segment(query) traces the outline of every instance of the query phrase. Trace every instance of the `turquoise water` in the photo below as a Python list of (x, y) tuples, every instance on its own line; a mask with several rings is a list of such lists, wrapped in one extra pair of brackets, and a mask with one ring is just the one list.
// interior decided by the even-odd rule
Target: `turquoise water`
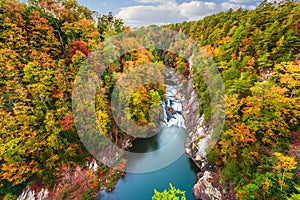
[(186, 196), (188, 200), (194, 200), (195, 198), (192, 193), (193, 186), (196, 182), (196, 177), (197, 169), (190, 159), (185, 155), (183, 146), (186, 136), (186, 130), (175, 126), (164, 128), (160, 133), (151, 138), (137, 140), (133, 144), (133, 148), (129, 151), (140, 153), (139, 156), (129, 159), (128, 163), (129, 171), (142, 171), (139, 169), (146, 169), (144, 173), (126, 173), (125, 177), (120, 179), (112, 192), (103, 191), (94, 199), (99, 200), (149, 200), (154, 194), (154, 189), (160, 191), (169, 188), (169, 183), (171, 183), (178, 188), (186, 191)]

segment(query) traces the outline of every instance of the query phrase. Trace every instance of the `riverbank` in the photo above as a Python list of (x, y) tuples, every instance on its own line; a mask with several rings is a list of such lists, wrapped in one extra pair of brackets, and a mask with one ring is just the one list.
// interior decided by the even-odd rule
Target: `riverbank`
[[(197, 175), (198, 180), (193, 189), (194, 196), (198, 199), (210, 199), (221, 200), (222, 196), (219, 187), (219, 176), (214, 169), (214, 167), (208, 162), (207, 157), (206, 148), (208, 147), (210, 139), (212, 132), (212, 128), (205, 122), (204, 117), (199, 115), (198, 104), (198, 100), (196, 92), (193, 86), (194, 85), (193, 74), (191, 68), (190, 69), (190, 74), (185, 81), (182, 76), (176, 75), (174, 71), (170, 70), (167, 72), (171, 78), (172, 82), (181, 83), (177, 85), (177, 93), (175, 96), (182, 101), (183, 105), (183, 116), (185, 120), (185, 124), (187, 131), (187, 137), (185, 141), (185, 152), (193, 161), (200, 171)], [(192, 67), (192, 63), (191, 62), (189, 66)]]
[[(183, 128), (179, 128), (175, 127), (165, 127), (162, 132), (152, 138), (146, 140), (138, 140), (134, 142), (135, 152), (143, 152), (140, 157), (135, 160), (131, 160), (128, 166), (131, 170), (137, 167), (139, 168), (148, 169), (156, 166), (156, 157), (159, 161), (161, 158), (168, 159), (176, 151), (180, 150), (178, 157), (175, 157), (175, 161), (164, 167), (156, 170), (143, 173), (128, 173), (118, 181), (113, 191), (110, 192), (105, 190), (99, 193), (95, 200), (100, 200), (119, 199), (121, 198), (130, 200), (151, 199), (154, 194), (154, 188), (161, 192), (168, 187), (169, 183), (181, 189), (186, 191), (187, 200), (195, 200), (192, 189), (197, 180), (196, 174), (198, 169), (184, 152), (183, 146), (186, 135), (186, 130)], [(182, 149), (179, 148), (181, 145)]]
[(120, 169), (114, 169), (101, 165), (94, 159), (90, 158), (86, 162), (84, 167), (79, 165), (74, 168), (67, 167), (63, 167), (60, 172), (57, 176), (57, 180), (56, 184), (52, 187), (43, 186), (36, 184), (26, 187), (21, 193), (18, 198), (18, 200), (32, 200), (55, 199), (91, 199), (95, 197), (99, 190), (106, 190), (111, 191), (119, 179), (124, 176), (125, 164), (121, 162), (118, 167)]
[(178, 93), (176, 88), (178, 83), (170, 80), (171, 77), (166, 73), (165, 81), (166, 87), (166, 100), (162, 102), (161, 123), (161, 132), (152, 137), (136, 139), (133, 143), (133, 147), (128, 150), (139, 154), (129, 158), (127, 164), (127, 170), (126, 175), (119, 180), (113, 191), (110, 192), (105, 190), (100, 192), (96, 199), (103, 200), (123, 198), (132, 200), (137, 199), (151, 199), (154, 194), (154, 189), (161, 191), (167, 188), (170, 183), (178, 188), (186, 191), (186, 197), (190, 200), (195, 199), (192, 189), (197, 180), (196, 175), (198, 171), (197, 167), (185, 153), (184, 144), (187, 134), (184, 120), (182, 116), (182, 102), (174, 96)]
[[(163, 107), (166, 112), (171, 106), (174, 112), (168, 120), (165, 112), (163, 120), (171, 126), (173, 125), (185, 128), (186, 130), (184, 136), (173, 146), (184, 146), (183, 152), (189, 157), (182, 156), (174, 163), (167, 167), (165, 173), (162, 169), (152, 173), (148, 173), (146, 177), (141, 177), (141, 174), (127, 173), (124, 178), (125, 172), (117, 173), (113, 181), (109, 181), (105, 175), (103, 170), (99, 170), (99, 165), (94, 160), (89, 163), (86, 172), (77, 169), (77, 175), (102, 173), (97, 175), (103, 177), (93, 184), (94, 190), (89, 192), (89, 195), (93, 196), (101, 190), (100, 194), (95, 199), (104, 200), (117, 195), (118, 196), (130, 195), (131, 200), (133, 195), (137, 195), (135, 190), (141, 190), (147, 188), (149, 198), (152, 193), (154, 188), (162, 190), (168, 187), (169, 182), (181, 189), (186, 190), (189, 195), (189, 199), (193, 199), (195, 194), (196, 199), (221, 199), (221, 194), (218, 188), (218, 175), (214, 171), (212, 166), (208, 163), (205, 150), (209, 136), (211, 131), (209, 126), (205, 124), (203, 116), (200, 116), (198, 110), (198, 100), (193, 85), (193, 72), (188, 76), (187, 80), (181, 76), (176, 74), (172, 69), (167, 69), (167, 73), (168, 84), (173, 84), (167, 88), (167, 95), (168, 101)], [(169, 138), (159, 137), (161, 134), (151, 142), (151, 139), (148, 144), (138, 144), (139, 141), (134, 141), (134, 146), (143, 146), (144, 150), (140, 151), (145, 153), (155, 151), (161, 146), (165, 146), (167, 141), (172, 140)], [(68, 184), (63, 185), (59, 183), (54, 192), (57, 194), (59, 187), (62, 192), (63, 188), (70, 187), (71, 180), (67, 180)], [(151, 162), (147, 163), (150, 157), (145, 157), (143, 166), (150, 166)], [(22, 196), (32, 196), (28, 188)], [(183, 120), (175, 120), (173, 115), (179, 115)], [(183, 173), (179, 176), (176, 172), (179, 170), (188, 172), (187, 174)], [(35, 196), (44, 196), (45, 191), (41, 194), (36, 191)], [(148, 180), (145, 185), (145, 180), (153, 179), (150, 177), (158, 177), (152, 180), (151, 185)], [(166, 181), (156, 182), (163, 176)], [(193, 179), (192, 173), (197, 173), (197, 178)], [(177, 105), (178, 101), (182, 102), (182, 106)], [(188, 164), (190, 158), (194, 164)], [(140, 159), (135, 162), (141, 164)], [(170, 155), (162, 155), (164, 158)], [(174, 174), (177, 174), (175, 179), (173, 178)], [(185, 183), (180, 187), (181, 182)], [(31, 199), (29, 198), (19, 198), (22, 199)], [(136, 165), (131, 163), (131, 166)], [(47, 190), (47, 195), (50, 193)], [(192, 177), (187, 179), (185, 177)], [(68, 173), (71, 174), (70, 170)]]

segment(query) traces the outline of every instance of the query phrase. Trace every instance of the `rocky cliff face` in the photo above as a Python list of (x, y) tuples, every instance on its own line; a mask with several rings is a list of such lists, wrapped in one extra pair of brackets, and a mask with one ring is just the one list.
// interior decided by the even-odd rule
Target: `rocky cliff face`
[(169, 74), (172, 76), (172, 81), (178, 83), (177, 88), (178, 92), (175, 97), (183, 101), (183, 116), (185, 120), (188, 136), (185, 142), (185, 151), (188, 155), (195, 163), (199, 167), (200, 171), (197, 175), (198, 177), (198, 181), (195, 185), (193, 189), (194, 194), (197, 199), (205, 200), (207, 199), (218, 200), (222, 199), (222, 195), (218, 188), (218, 174), (214, 171), (213, 166), (210, 165), (207, 160), (207, 154), (205, 150), (208, 146), (212, 132), (210, 125), (205, 125), (204, 117), (199, 115), (198, 106), (198, 101), (196, 92), (193, 87), (193, 73), (190, 74), (187, 80), (183, 80), (183, 77), (170, 70)]

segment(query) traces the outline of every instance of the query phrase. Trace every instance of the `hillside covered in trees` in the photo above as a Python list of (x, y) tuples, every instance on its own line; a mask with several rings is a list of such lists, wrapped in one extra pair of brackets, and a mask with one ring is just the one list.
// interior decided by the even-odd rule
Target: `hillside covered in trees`
[[(100, 167), (97, 174), (83, 171), (85, 161), (91, 162), (92, 158), (80, 141), (74, 126), (72, 112), (72, 90), (75, 78), (81, 63), (99, 43), (109, 36), (125, 30), (122, 21), (113, 17), (111, 13), (103, 15), (91, 11), (72, 0), (53, 1), (55, 0), (29, 1), (29, 5), (11, 0), (0, 0), (0, 7), (0, 86), (0, 120), (0, 196), (7, 194), (10, 199), (28, 184), (37, 190), (42, 187), (53, 187), (60, 188), (61, 197), (72, 199), (77, 197), (73, 195), (88, 196), (97, 192), (104, 184), (108, 188), (112, 187), (114, 181), (119, 178), (115, 171), (104, 166)], [(100, 119), (106, 124), (107, 113), (99, 113)], [(84, 177), (76, 180), (73, 173), (75, 170)], [(59, 198), (54, 190), (53, 197)], [(72, 180), (65, 178), (70, 176)], [(57, 185), (59, 181), (62, 185)]]
[[(118, 164), (119, 170), (100, 165), (96, 172), (84, 168), (85, 162), (90, 162), (94, 159), (81, 142), (75, 128), (72, 110), (72, 91), (76, 74), (84, 61), (107, 38), (122, 32), (129, 33), (130, 29), (124, 25), (121, 19), (116, 19), (112, 14), (102, 15), (79, 5), (75, 0), (30, 0), (28, 5), (12, 0), (0, 0), (0, 164), (0, 197), (13, 200), (26, 185), (31, 185), (37, 191), (41, 188), (54, 188), (50, 195), (57, 199), (90, 199), (101, 189), (111, 189), (125, 166), (125, 161)], [(231, 10), (210, 16), (198, 21), (166, 25), (162, 27), (184, 33), (197, 41), (208, 53), (216, 64), (222, 76), (226, 91), (227, 110), (224, 130), (216, 146), (208, 155), (209, 161), (215, 165), (220, 175), (220, 187), (238, 199), (299, 199), (300, 186), (300, 80), (300, 3), (287, 1), (276, 3), (263, 2), (256, 10)], [(141, 64), (167, 65), (175, 68), (185, 76), (189, 74), (187, 61), (178, 55), (169, 55), (154, 49), (137, 49), (136, 51), (127, 53), (113, 62), (101, 76), (100, 86), (96, 98), (96, 112), (99, 126), (116, 145), (122, 148), (127, 140), (135, 139), (120, 130), (113, 119), (110, 103), (112, 91), (117, 79), (121, 77), (122, 73)], [(149, 110), (152, 105), (159, 105), (165, 91), (164, 86), (147, 84), (138, 88), (130, 100), (130, 109), (126, 114), (138, 124), (149, 124)], [(200, 111), (208, 121), (211, 115), (209, 92), (199, 71), (194, 70), (195, 88), (198, 94)], [(161, 75), (156, 79), (164, 79)]]
[[(218, 143), (208, 155), (209, 161), (215, 164), (221, 175), (220, 180), (225, 190), (234, 192), (237, 199), (285, 199), (292, 196), (292, 199), (299, 199), (299, 188), (300, 180), (299, 171), (300, 99), (300, 3), (286, 2), (273, 3), (263, 2), (257, 9), (249, 11), (240, 9), (236, 11), (231, 10), (207, 17), (199, 21), (168, 25), (164, 27), (185, 33), (199, 42), (213, 58), (221, 72), (226, 91), (227, 108), (226, 113), (226, 124)], [(195, 71), (195, 86), (198, 92), (199, 102), (208, 102), (203, 104), (200, 110), (209, 118), (210, 114), (209, 97), (208, 93), (205, 89), (201, 75)]]

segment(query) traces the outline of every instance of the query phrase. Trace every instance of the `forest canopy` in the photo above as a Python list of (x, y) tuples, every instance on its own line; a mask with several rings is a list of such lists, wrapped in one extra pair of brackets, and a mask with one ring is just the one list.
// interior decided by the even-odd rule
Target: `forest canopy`
[[(285, 1), (273, 3), (264, 1), (254, 10), (247, 10), (239, 9), (235, 11), (231, 10), (206, 17), (199, 21), (168, 25), (164, 27), (183, 32), (198, 41), (212, 57), (221, 72), (225, 86), (227, 106), (226, 117), (226, 125), (217, 145), (208, 155), (209, 161), (218, 167), (223, 187), (226, 191), (234, 190), (237, 199), (298, 199), (295, 193), (299, 193), (299, 185), (300, 181), (299, 170), (300, 98), (300, 13), (300, 2)], [(199, 102), (205, 102), (199, 110), (209, 119), (210, 113), (209, 99), (200, 73), (194, 70), (195, 85), (198, 92)]]
[[(225, 84), (227, 105), (226, 124), (218, 143), (208, 155), (209, 161), (218, 167), (224, 190), (234, 190), (237, 199), (295, 199), (299, 196), (300, 172), (300, 125), (300, 3), (289, 1), (270, 3), (265, 1), (253, 10), (230, 10), (209, 16), (197, 21), (166, 25), (161, 27), (184, 33), (198, 42), (212, 58), (217, 65)], [(93, 159), (80, 140), (75, 128), (72, 110), (72, 91), (76, 74), (82, 64), (96, 47), (113, 35), (130, 32), (121, 19), (117, 19), (110, 13), (102, 15), (78, 4), (75, 0), (29, 0), (27, 4), (12, 0), (0, 0), (0, 195), (16, 195), (27, 185), (35, 185), (51, 187), (58, 181), (66, 177), (66, 170), (71, 177), (77, 166), (83, 168), (85, 162)], [(175, 68), (186, 77), (190, 74), (188, 61), (181, 56), (166, 53), (153, 49), (140, 49), (133, 52), (129, 52), (114, 61), (101, 76), (96, 101), (97, 124), (118, 147), (123, 147), (128, 139), (135, 139), (120, 130), (113, 119), (110, 103), (112, 92), (116, 82), (124, 72), (141, 64), (169, 65)], [(164, 86), (147, 84), (136, 89), (129, 103), (131, 107), (125, 114), (139, 124), (146, 124), (150, 122), (149, 110), (152, 105), (159, 105), (165, 91)], [(100, 166), (96, 175), (87, 172), (82, 194), (68, 192), (77, 190), (75, 186), (65, 185), (64, 190), (69, 196), (63, 198), (74, 198), (78, 195), (92, 195), (104, 186), (110, 190), (120, 171), (109, 169), (105, 166)], [(204, 114), (206, 121), (211, 117), (210, 98), (201, 72), (195, 69), (193, 73), (198, 97), (200, 114)], [(118, 165), (120, 169), (124, 168), (125, 162), (121, 161)], [(157, 199), (167, 191), (161, 193), (156, 192)], [(83, 180), (78, 180), (75, 184), (82, 184)]]

